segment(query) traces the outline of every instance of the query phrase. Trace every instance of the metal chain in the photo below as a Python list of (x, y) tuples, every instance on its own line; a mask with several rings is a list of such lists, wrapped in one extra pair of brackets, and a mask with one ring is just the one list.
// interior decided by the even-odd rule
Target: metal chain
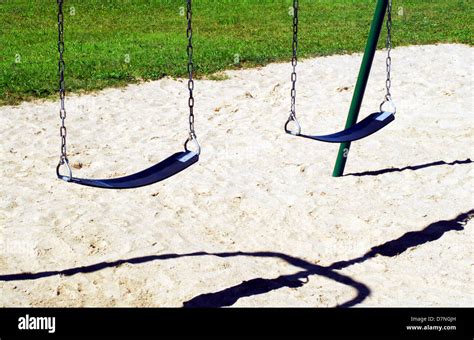
[(61, 147), (61, 152), (60, 156), (59, 165), (62, 165), (69, 162), (68, 161), (66, 143), (67, 134), (67, 130), (65, 124), (66, 117), (65, 102), (65, 81), (64, 77), (65, 67), (65, 63), (63, 57), (64, 52), (65, 48), (64, 41), (64, 23), (63, 4), (63, 0), (57, 0), (58, 6), (58, 44), (59, 60), (58, 64), (59, 76), (59, 85), (60, 107), (60, 113), (61, 125), (60, 129)]
[(187, 0), (187, 35), (188, 43), (187, 50), (188, 60), (187, 69), (189, 77), (188, 83), (189, 97), (188, 101), (189, 111), (189, 124), (190, 138), (195, 140), (196, 138), (194, 122), (194, 98), (193, 94), (194, 86), (193, 73), (194, 69), (193, 56), (193, 45), (192, 40), (193, 36), (192, 23), (192, 0)]
[(187, 146), (189, 142), (193, 142), (196, 148), (196, 153), (200, 155), (201, 149), (195, 132), (194, 99), (193, 92), (194, 88), (194, 84), (193, 75), (194, 70), (193, 55), (193, 45), (192, 40), (193, 36), (192, 21), (192, 0), (187, 0), (187, 37), (188, 41), (187, 50), (188, 60), (187, 69), (189, 77), (188, 82), (189, 97), (188, 101), (189, 111), (189, 136), (184, 145), (185, 150), (189, 151)]
[[(297, 119), (296, 114), (296, 94), (297, 72), (296, 73), (298, 62), (298, 32), (299, 18), (298, 13), (299, 5), (298, 0), (293, 0), (293, 34), (292, 49), (293, 53), (292, 60), (292, 67), (291, 80), (292, 84), (291, 93), (291, 105), (290, 114), (284, 128), (286, 132), (291, 134), (298, 135), (301, 133), (301, 126)], [(290, 129), (290, 123), (294, 124), (296, 129)]]
[(382, 105), (386, 102), (392, 103), (391, 88), (392, 83), (391, 76), (391, 72), (392, 60), (391, 56), (392, 46), (392, 0), (389, 0), (387, 10), (387, 20), (386, 25), (387, 29), (386, 50), (387, 48), (386, 69), (387, 76), (386, 81), (386, 93), (384, 102)]
[(293, 34), (292, 51), (293, 49), (292, 64), (293, 70), (291, 76), (292, 87), (291, 90), (291, 108), (290, 113), (289, 120), (296, 121), (296, 89), (297, 75), (296, 71), (298, 62), (298, 25), (299, 21), (298, 12), (298, 0), (293, 0)]

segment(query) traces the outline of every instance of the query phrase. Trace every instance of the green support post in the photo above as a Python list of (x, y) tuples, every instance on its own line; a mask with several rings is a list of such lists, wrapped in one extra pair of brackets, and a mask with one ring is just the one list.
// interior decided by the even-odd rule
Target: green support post
[[(359, 74), (353, 96), (351, 105), (345, 127), (347, 129), (351, 127), (357, 123), (359, 113), (362, 103), (373, 62), (376, 50), (383, 24), (389, 0), (378, 0), (367, 43)], [(339, 177), (343, 175), (350, 148), (351, 142), (340, 144), (338, 155), (333, 173), (333, 177)]]

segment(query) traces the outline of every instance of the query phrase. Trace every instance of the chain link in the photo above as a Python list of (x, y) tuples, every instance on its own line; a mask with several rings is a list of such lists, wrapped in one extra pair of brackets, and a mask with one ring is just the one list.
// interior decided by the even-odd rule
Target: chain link
[(61, 151), (60, 156), (59, 165), (62, 165), (68, 162), (66, 142), (67, 134), (67, 129), (65, 125), (65, 121), (67, 116), (65, 108), (65, 81), (64, 77), (65, 69), (65, 64), (63, 56), (65, 51), (64, 38), (64, 21), (63, 4), (63, 0), (57, 0), (58, 8), (58, 45), (59, 59), (58, 63), (59, 81), (60, 110), (59, 114), (61, 122), (60, 132), (61, 146)]
[(193, 36), (192, 21), (192, 0), (187, 0), (187, 40), (188, 38), (187, 53), (188, 59), (187, 70), (189, 77), (188, 83), (189, 97), (188, 101), (189, 111), (189, 124), (190, 138), (195, 140), (196, 138), (194, 122), (194, 98), (193, 94), (194, 88), (193, 71), (194, 73), (193, 52), (193, 44), (192, 40)]

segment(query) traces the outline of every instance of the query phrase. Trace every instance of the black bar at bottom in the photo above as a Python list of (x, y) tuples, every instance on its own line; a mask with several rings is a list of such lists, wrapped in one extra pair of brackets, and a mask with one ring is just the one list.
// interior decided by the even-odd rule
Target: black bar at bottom
[[(0, 309), (0, 339), (5, 340), (17, 337), (53, 337), (86, 336), (90, 337), (129, 336), (136, 338), (143, 336), (171, 336), (171, 338), (179, 336), (193, 337), (200, 336), (225, 338), (231, 336), (260, 337), (281, 336), (293, 338), (300, 335), (313, 335), (329, 337), (346, 337), (437, 338), (472, 338), (473, 333), (472, 320), (472, 308), (412, 308), (387, 309), (369, 308), (343, 309), (166, 309), (152, 308), (146, 309), (104, 308), (98, 309), (92, 308), (78, 309), (36, 308), (32, 309), (20, 308)], [(47, 319), (35, 319), (35, 317), (54, 317), (54, 333)], [(42, 325), (44, 329), (31, 329)]]

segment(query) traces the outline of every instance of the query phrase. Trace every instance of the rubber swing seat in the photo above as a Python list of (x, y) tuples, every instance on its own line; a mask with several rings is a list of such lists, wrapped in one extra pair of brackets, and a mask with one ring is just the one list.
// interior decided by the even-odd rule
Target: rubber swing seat
[(389, 112), (377, 112), (370, 115), (348, 129), (336, 133), (325, 135), (311, 135), (299, 134), (296, 136), (329, 143), (340, 143), (351, 142), (365, 138), (373, 134), (382, 129), (395, 120), (394, 114)]
[(107, 179), (86, 179), (73, 177), (71, 178), (58, 174), (58, 178), (73, 183), (90, 187), (110, 189), (129, 189), (141, 187), (156, 183), (166, 179), (188, 168), (199, 160), (199, 156), (197, 153), (190, 151), (186, 151), (176, 153), (151, 167), (131, 175), (123, 177)]

